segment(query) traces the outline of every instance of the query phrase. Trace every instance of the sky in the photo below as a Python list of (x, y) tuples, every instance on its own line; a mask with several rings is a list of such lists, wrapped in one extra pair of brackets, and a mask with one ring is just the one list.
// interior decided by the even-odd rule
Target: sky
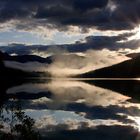
[[(140, 16), (139, 12), (140, 0), (120, 0), (122, 1), (114, 0), (56, 0), (50, 1), (52, 0), (14, 0), (14, 2), (11, 0), (1, 0), (0, 3), (0, 45), (6, 45), (14, 43), (21, 44), (29, 44), (27, 45), (38, 44), (46, 45), (71, 44), (77, 42), (85, 41), (87, 43), (91, 43), (96, 45), (96, 42), (101, 40), (102, 41), (106, 40), (106, 37), (114, 35), (119, 37), (114, 38), (114, 37), (107, 38), (107, 41), (104, 43), (111, 43), (119, 41), (126, 40), (134, 34), (139, 31), (139, 20)], [(133, 43), (135, 44), (139, 38), (134, 38)], [(127, 46), (129, 47), (135, 48), (138, 46)], [(111, 48), (114, 46), (107, 46)], [(127, 35), (125, 34), (127, 31)]]
[[(140, 50), (140, 0), (74, 0), (11, 0), (0, 0), (0, 50), (8, 53), (14, 55), (32, 54), (36, 54), (45, 57), (47, 57), (49, 53), (82, 53), (82, 57), (92, 52), (98, 52), (100, 57), (103, 52), (109, 53), (109, 55), (103, 55), (102, 58), (107, 57), (109, 58), (111, 53), (113, 52), (114, 61), (118, 62), (117, 56), (123, 55), (134, 52), (139, 52)], [(119, 59), (120, 61), (127, 60), (124, 57)], [(113, 63), (107, 62), (108, 65)], [(117, 53), (114, 55), (114, 50)]]

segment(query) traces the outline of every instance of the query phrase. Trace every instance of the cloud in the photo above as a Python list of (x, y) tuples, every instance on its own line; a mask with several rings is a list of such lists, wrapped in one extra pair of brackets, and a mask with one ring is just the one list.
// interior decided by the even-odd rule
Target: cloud
[[(136, 33), (132, 32), (130, 33), (126, 33), (120, 34), (116, 36), (89, 36), (84, 39), (85, 41), (86, 42), (82, 44), (85, 48), (92, 47), (92, 49), (102, 49), (106, 48), (110, 50), (117, 50), (121, 48), (130, 48), (134, 49), (139, 46), (138, 45), (137, 43), (140, 41), (138, 40), (129, 40), (129, 37), (133, 36)], [(134, 45), (134, 41), (137, 44), (137, 45)], [(131, 45), (128, 44), (132, 43), (131, 44)], [(80, 43), (79, 44), (80, 46)]]
[(35, 45), (17, 44), (12, 44), (2, 47), (1, 45), (0, 50), (1, 50), (10, 54), (16, 54), (20, 55), (29, 54), (44, 54), (51, 53), (55, 54), (69, 52), (84, 52), (90, 49), (97, 50), (101, 50), (107, 48), (105, 49), (113, 50), (117, 51), (121, 49), (128, 49), (126, 48), (132, 49), (136, 49), (139, 47), (140, 43), (139, 39), (130, 39), (132, 40), (128, 39), (131, 38), (137, 33), (133, 31), (134, 32), (128, 32), (110, 36), (106, 35), (94, 36), (88, 36), (83, 39), (82, 39), (71, 44), (53, 45)]
[(103, 8), (107, 5), (108, 1), (109, 0), (99, 0), (101, 1), (95, 0), (85, 0), (87, 1), (83, 0), (79, 1), (80, 0), (75, 0), (73, 6), (74, 4), (74, 7), (77, 11), (77, 9), (81, 11), (86, 11), (92, 9), (97, 8), (101, 9), (99, 8)]
[(33, 28), (41, 26), (51, 27), (52, 28), (56, 28), (60, 30), (67, 30), (69, 25), (70, 26), (77, 26), (81, 27), (85, 31), (87, 30), (86, 29), (94, 27), (100, 30), (117, 30), (132, 29), (138, 25), (140, 16), (139, 13), (139, 8), (140, 4), (139, 0), (129, 1), (103, 0), (97, 1), (99, 0), (80, 0), (82, 1), (74, 0), (66, 0), (68, 1), (62, 0), (56, 0), (52, 1), (48, 0), (39, 0), (41, 1), (33, 0), (28, 1), (26, 0), (15, 0), (14, 2), (11, 0), (1, 0), (0, 3), (0, 21), (1, 23), (6, 22), (10, 20), (24, 21), (24, 24), (21, 22), (16, 23), (16, 28), (19, 29), (23, 29), (28, 30), (29, 28)]

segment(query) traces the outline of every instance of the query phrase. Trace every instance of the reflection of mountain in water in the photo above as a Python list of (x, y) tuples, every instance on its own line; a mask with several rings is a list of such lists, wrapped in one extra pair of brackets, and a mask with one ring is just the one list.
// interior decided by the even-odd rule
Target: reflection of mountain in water
[(114, 136), (118, 140), (131, 139), (135, 139), (139, 138), (139, 134), (137, 130), (140, 126), (139, 122), (140, 118), (140, 104), (133, 102), (132, 103), (133, 99), (138, 100), (137, 96), (135, 96), (140, 90), (138, 81), (91, 81), (87, 83), (79, 81), (58, 80), (46, 81), (43, 80), (38, 82), (34, 81), (29, 81), (25, 83), (15, 86), (11, 86), (7, 87), (6, 94), (7, 100), (4, 104), (8, 106), (7, 107), (20, 101), (21, 107), (21, 111), (24, 110), (26, 115), (35, 120), (34, 124), (36, 131), (39, 131), (43, 138), (52, 139), (88, 139), (94, 139), (96, 138), (100, 140), (114, 140)]
[(98, 80), (94, 81), (90, 81), (90, 83), (102, 88), (111, 90), (115, 92), (117, 92), (130, 97), (134, 100), (138, 101), (139, 103), (140, 99), (140, 81), (138, 80)]

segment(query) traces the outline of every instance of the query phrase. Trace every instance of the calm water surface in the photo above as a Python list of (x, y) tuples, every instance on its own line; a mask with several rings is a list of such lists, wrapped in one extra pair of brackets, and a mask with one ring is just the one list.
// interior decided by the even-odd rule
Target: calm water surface
[(122, 79), (124, 80), (116, 79), (117, 80), (109, 79), (110, 80), (105, 79), (99, 80), (95, 79), (89, 80), (82, 79), (83, 81), (78, 80), (64, 79), (32, 79), (21, 82), (1, 82), (0, 92), (1, 96), (0, 103), (0, 140), (23, 139), (35, 140), (36, 139), (47, 139), (86, 140), (84, 139), (93, 140), (139, 140), (140, 138), (139, 131), (140, 133), (140, 81), (132, 79)]

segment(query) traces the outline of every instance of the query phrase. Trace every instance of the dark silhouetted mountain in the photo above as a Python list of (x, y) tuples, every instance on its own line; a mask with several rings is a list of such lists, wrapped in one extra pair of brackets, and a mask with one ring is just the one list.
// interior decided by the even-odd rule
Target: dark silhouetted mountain
[(10, 56), (9, 54), (5, 53), (3, 53), (3, 60), (10, 61), (16, 61), (21, 63), (32, 62), (36, 62), (34, 61), (42, 63), (48, 63), (48, 64), (52, 63), (52, 58), (50, 57), (44, 58), (39, 56), (33, 55), (24, 55)]
[(3, 61), (5, 57), (6, 54), (1, 52), (0, 53), (0, 78), (3, 79), (7, 79), (5, 78), (10, 79), (10, 77), (16, 78), (23, 77), (21, 78), (26, 77), (39, 76), (39, 73), (32, 72), (31, 74), (31, 72), (27, 72), (17, 69), (5, 67)]
[(63, 59), (64, 57), (65, 61), (69, 61), (70, 58), (74, 58), (74, 60), (80, 61), (84, 59), (84, 56), (80, 56), (76, 54), (68, 54), (54, 55), (44, 58), (39, 56), (33, 55), (20, 55), (12, 56), (7, 53), (3, 53), (3, 60), (8, 61), (14, 61), (22, 63), (31, 62), (37, 62), (41, 63), (50, 64), (57, 60), (58, 61), (62, 61), (62, 57)]
[(136, 57), (132, 59), (122, 62), (118, 64), (117, 64), (107, 67), (95, 70), (96, 71), (91, 71), (83, 74), (78, 77), (91, 78), (133, 78), (140, 77), (140, 56), (139, 56), (137, 57)]
[(4, 68), (4, 64), (2, 60), (3, 60), (3, 54), (4, 53), (0, 52), (0, 69), (2, 70)]
[(127, 54), (126, 56), (132, 58), (140, 57), (140, 53), (129, 53), (131, 54)]

